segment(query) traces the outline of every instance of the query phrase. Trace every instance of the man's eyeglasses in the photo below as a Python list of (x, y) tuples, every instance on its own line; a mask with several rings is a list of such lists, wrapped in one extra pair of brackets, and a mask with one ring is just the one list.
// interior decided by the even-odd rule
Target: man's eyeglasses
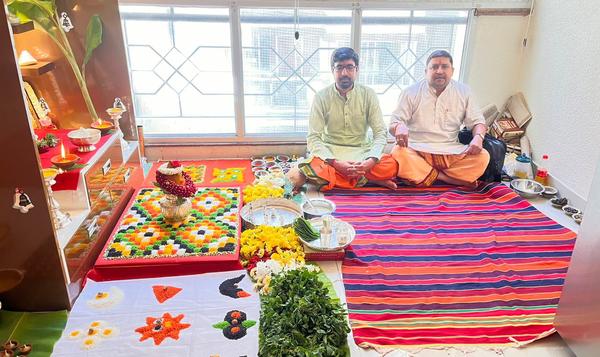
[(357, 66), (352, 64), (347, 64), (349, 65), (338, 65), (334, 66), (334, 70), (337, 72), (341, 72), (345, 69), (346, 71), (351, 72), (357, 69)]

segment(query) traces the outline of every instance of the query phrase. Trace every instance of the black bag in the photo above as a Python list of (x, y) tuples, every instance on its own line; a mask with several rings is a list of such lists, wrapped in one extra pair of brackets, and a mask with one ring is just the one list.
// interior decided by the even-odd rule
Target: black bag
[[(490, 160), (486, 169), (483, 174), (479, 179), (488, 182), (500, 182), (502, 177), (503, 167), (507, 148), (504, 142), (486, 133), (483, 143), (483, 148), (489, 152), (490, 156)], [(471, 131), (464, 127), (459, 133), (459, 141), (461, 144), (468, 145), (473, 137)]]

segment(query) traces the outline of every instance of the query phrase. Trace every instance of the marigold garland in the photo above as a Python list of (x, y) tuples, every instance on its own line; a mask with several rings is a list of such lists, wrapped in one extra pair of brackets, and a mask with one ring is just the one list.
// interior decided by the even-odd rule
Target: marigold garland
[(168, 176), (161, 173), (157, 171), (156, 176), (157, 186), (161, 188), (166, 193), (172, 194), (179, 197), (191, 197), (195, 194), (197, 189), (193, 181), (190, 177), (185, 171), (181, 173), (185, 181), (185, 185), (179, 185), (172, 181), (167, 179)]

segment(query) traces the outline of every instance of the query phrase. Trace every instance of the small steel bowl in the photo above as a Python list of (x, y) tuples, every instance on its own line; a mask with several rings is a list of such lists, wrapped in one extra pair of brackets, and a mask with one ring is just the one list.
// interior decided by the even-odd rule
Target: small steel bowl
[[(562, 209), (561, 208), (569, 203), (569, 200), (565, 198), (555, 197), (550, 199), (550, 203), (556, 208)], [(565, 203), (560, 203), (563, 202)]]
[(510, 182), (511, 188), (520, 195), (525, 198), (531, 198), (538, 197), (544, 190), (544, 186), (536, 181), (528, 179), (515, 179)]
[(309, 219), (317, 217), (321, 217), (325, 215), (329, 215), (336, 211), (336, 207), (335, 203), (327, 199), (321, 198), (316, 198), (312, 199), (309, 199), (302, 203), (301, 207), (304, 213), (305, 218)]
[(567, 215), (570, 216), (572, 216), (576, 214), (580, 214), (581, 212), (582, 211), (573, 206), (567, 205), (566, 205), (562, 207), (563, 212)]
[(89, 129), (82, 128), (68, 132), (67, 136), (74, 145), (78, 146), (78, 152), (89, 152), (95, 150), (96, 148), (94, 145), (100, 141), (101, 137), (101, 131), (97, 129), (87, 128)]
[(573, 220), (578, 224), (581, 224), (583, 218), (583, 214), (581, 213), (577, 213), (572, 215)]
[(542, 192), (542, 196), (545, 198), (551, 198), (557, 195), (559, 190), (554, 187), (550, 186), (544, 186), (544, 191)]

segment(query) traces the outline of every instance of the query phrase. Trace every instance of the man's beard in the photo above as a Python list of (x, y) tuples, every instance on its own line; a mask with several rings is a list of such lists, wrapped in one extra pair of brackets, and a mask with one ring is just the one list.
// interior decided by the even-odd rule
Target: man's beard
[[(430, 84), (432, 87), (437, 88), (445, 88), (445, 87), (448, 83), (448, 81), (446, 77), (435, 77)], [(442, 79), (443, 81), (442, 83), (438, 82), (438, 79)]]
[(348, 77), (342, 77), (338, 82), (339, 89), (346, 90), (352, 87), (354, 82), (353, 81), (353, 80)]

